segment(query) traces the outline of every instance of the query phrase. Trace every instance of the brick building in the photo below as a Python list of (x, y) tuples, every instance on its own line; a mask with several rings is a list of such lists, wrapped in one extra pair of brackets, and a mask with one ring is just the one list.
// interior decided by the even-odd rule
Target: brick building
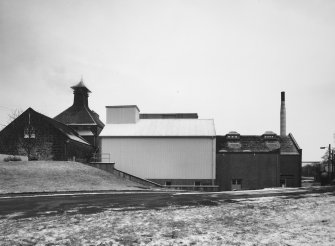
[(223, 136), (216, 136), (217, 145), (216, 150), (216, 181), (221, 190), (257, 189), (282, 186), (289, 187), (301, 187), (301, 181), (302, 151), (291, 133), (286, 136), (286, 119), (285, 92), (281, 92), (280, 123), (280, 136), (269, 130), (262, 135), (241, 135), (236, 132), (231, 132)]
[(288, 187), (301, 187), (301, 150), (291, 134), (287, 136), (279, 136), (272, 132), (266, 132), (262, 135), (241, 135), (236, 132), (231, 132), (226, 135), (216, 137), (217, 144), (216, 167), (216, 180), (221, 190), (259, 189), (266, 188), (283, 186)]
[(76, 132), (71, 128), (46, 116), (35, 111), (31, 108), (29, 108), (15, 119), (0, 132), (0, 153), (11, 155), (27, 155), (29, 159), (46, 160), (71, 160), (75, 159), (84, 162), (88, 161), (91, 155), (93, 149), (91, 145)]

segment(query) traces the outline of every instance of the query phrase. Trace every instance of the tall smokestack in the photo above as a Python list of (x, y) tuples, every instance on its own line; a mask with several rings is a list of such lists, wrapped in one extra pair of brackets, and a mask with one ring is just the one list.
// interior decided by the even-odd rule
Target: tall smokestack
[(281, 100), (280, 117), (280, 136), (286, 136), (286, 115), (285, 98), (285, 92), (283, 92), (285, 91), (281, 92)]

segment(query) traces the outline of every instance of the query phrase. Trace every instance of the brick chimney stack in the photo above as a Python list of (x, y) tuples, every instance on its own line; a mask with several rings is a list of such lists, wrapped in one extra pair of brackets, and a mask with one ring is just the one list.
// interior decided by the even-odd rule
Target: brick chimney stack
[(280, 117), (280, 136), (286, 136), (286, 115), (285, 98), (285, 92), (283, 92), (285, 91), (281, 92), (281, 100)]

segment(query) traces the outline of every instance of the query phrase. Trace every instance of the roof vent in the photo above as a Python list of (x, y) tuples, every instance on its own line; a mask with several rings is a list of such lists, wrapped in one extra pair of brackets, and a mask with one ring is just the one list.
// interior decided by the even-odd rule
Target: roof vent
[(74, 95), (74, 99), (73, 106), (79, 109), (86, 107), (88, 108), (88, 101), (89, 93), (91, 93), (91, 92), (85, 85), (82, 80), (79, 83), (71, 87), (73, 90)]
[(226, 139), (231, 140), (239, 140), (240, 138), (240, 134), (238, 132), (234, 131), (230, 131), (227, 135), (226, 133)]
[(271, 140), (269, 141), (274, 140), (278, 140), (278, 138), (277, 134), (272, 131), (266, 131), (262, 136), (264, 140)]

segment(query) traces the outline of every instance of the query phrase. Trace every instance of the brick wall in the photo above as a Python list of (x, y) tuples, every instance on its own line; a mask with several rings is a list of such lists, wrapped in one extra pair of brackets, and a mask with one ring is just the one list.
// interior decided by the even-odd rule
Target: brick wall
[(286, 187), (301, 187), (301, 155), (281, 155), (280, 158), (280, 173), (282, 182), (285, 182)]
[(279, 153), (226, 153), (224, 154), (217, 154), (216, 169), (216, 180), (221, 190), (231, 190), (234, 188), (232, 184), (232, 180), (241, 180), (241, 189), (245, 190), (250, 189), (259, 189), (279, 186), (279, 178), (280, 174), (279, 167)]

